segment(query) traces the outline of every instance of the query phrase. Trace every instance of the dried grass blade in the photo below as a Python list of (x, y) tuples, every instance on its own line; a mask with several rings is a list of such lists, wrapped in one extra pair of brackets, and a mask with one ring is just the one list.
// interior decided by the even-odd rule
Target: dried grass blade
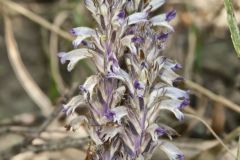
[(204, 120), (196, 115), (190, 114), (184, 114), (185, 116), (191, 118), (191, 119), (195, 119), (199, 121), (204, 124), (207, 128), (212, 134), (219, 142), (228, 153), (234, 157), (235, 157), (235, 156), (223, 141), (214, 131), (208, 123)]
[(42, 112), (43, 116), (48, 116), (53, 108), (53, 106), (51, 102), (48, 97), (44, 94), (37, 84), (31, 76), (27, 69), (24, 65), (20, 56), (20, 54), (14, 37), (12, 25), (11, 21), (7, 14), (4, 13), (5, 36), (6, 45), (8, 53), (9, 60), (17, 77), (17, 78), (22, 86), (29, 96), (35, 102)]

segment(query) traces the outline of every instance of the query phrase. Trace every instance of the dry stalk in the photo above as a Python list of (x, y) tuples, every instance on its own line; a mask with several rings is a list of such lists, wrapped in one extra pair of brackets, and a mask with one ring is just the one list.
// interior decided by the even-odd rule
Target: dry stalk
[(185, 114), (185, 116), (191, 119), (195, 119), (199, 121), (204, 124), (207, 128), (212, 134), (219, 142), (227, 152), (229, 152), (235, 159), (235, 155), (233, 155), (233, 154), (227, 146), (219, 136), (218, 136), (207, 122), (201, 118), (195, 115), (191, 114)]
[(222, 96), (217, 95), (211, 91), (205, 88), (198, 84), (191, 81), (186, 80), (186, 85), (190, 88), (202, 94), (212, 100), (219, 103), (220, 104), (224, 105), (223, 106), (228, 108), (238, 113), (240, 113), (240, 106), (236, 104)]
[[(59, 93), (64, 94), (66, 92), (66, 88), (63, 80), (60, 73), (59, 68), (59, 60), (57, 56), (58, 50), (58, 39), (59, 41), (58, 35), (54, 32), (52, 30), (50, 37), (50, 43), (49, 47), (50, 57), (50, 66), (52, 75), (54, 80), (57, 85), (57, 90), (58, 88)], [(54, 21), (54, 25), (58, 27), (62, 25), (68, 16), (68, 12), (60, 12), (56, 17)]]
[(8, 56), (11, 64), (16, 75), (19, 81), (24, 89), (31, 98), (37, 105), (40, 109), (44, 116), (48, 116), (51, 112), (53, 108), (53, 106), (47, 95), (42, 91), (32, 77), (23, 63), (14, 37), (11, 20), (10, 19), (8, 15), (4, 14), (5, 34), (5, 39), (8, 52)]

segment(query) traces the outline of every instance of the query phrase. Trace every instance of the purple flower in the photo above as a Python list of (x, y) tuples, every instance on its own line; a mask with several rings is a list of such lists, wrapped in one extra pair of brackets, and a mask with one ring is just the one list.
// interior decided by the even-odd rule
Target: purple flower
[(117, 16), (121, 19), (123, 19), (127, 16), (126, 15), (124, 11), (120, 11)]
[(139, 81), (135, 80), (134, 83), (134, 87), (137, 89), (141, 89), (140, 86), (140, 85)]
[(110, 111), (107, 111), (107, 113), (105, 113), (105, 115), (109, 120), (113, 120), (113, 119), (115, 115), (115, 113)]
[[(122, 159), (126, 160), (151, 158), (154, 151), (158, 147), (164, 151), (170, 160), (183, 160), (184, 157), (181, 151), (169, 142), (162, 140), (162, 136), (166, 135), (171, 139), (175, 132), (174, 130), (166, 125), (156, 123), (159, 118), (161, 112), (165, 110), (169, 111), (175, 116), (177, 120), (181, 120), (185, 117), (181, 110), (182, 108), (189, 105), (189, 92), (176, 87), (178, 83), (185, 80), (174, 71), (182, 67), (180, 64), (159, 54), (164, 48), (165, 43), (170, 33), (174, 30), (169, 22), (177, 15), (175, 10), (151, 17), (151, 12), (155, 11), (165, 3), (165, 0), (157, 0), (141, 1), (137, 0), (125, 1), (115, 0), (98, 2), (94, 0), (84, 0), (85, 6), (92, 14), (98, 25), (97, 29), (93, 29), (86, 27), (79, 27), (71, 29), (69, 32), (77, 38), (73, 42), (73, 46), (78, 49), (69, 52), (65, 52), (58, 54), (62, 63), (68, 62), (67, 68), (70, 72), (80, 60), (88, 58), (94, 62), (97, 73), (88, 77), (80, 87), (81, 93), (71, 99), (68, 103), (63, 105), (63, 111), (68, 115), (75, 114), (75, 109), (79, 107), (87, 107), (89, 114), (79, 116), (71, 120), (67, 126), (69, 130), (74, 130), (78, 129), (80, 125), (84, 125), (93, 143), (92, 159)], [(158, 33), (159, 29), (165, 32)]]
[(133, 37), (132, 40), (133, 43), (139, 44), (144, 42), (144, 38), (143, 38), (139, 36), (135, 36), (137, 37)]
[(158, 35), (157, 38), (159, 40), (165, 41), (168, 37), (169, 35), (169, 33), (162, 33)]
[(175, 66), (171, 69), (175, 70), (183, 68), (182, 67), (182, 65), (180, 64), (175, 64)]
[(181, 103), (180, 108), (183, 108), (190, 105), (190, 101), (187, 99), (186, 99)]
[(86, 46), (88, 45), (87, 41), (83, 40), (82, 43), (85, 47)]
[(166, 134), (166, 130), (163, 128), (160, 127), (156, 129), (155, 132), (156, 132), (158, 136), (162, 136), (162, 135)]
[(69, 31), (72, 35), (76, 36), (76, 31), (74, 29), (70, 29)]
[(169, 11), (166, 15), (166, 21), (170, 21), (176, 17), (176, 10), (171, 10), (173, 11)]
[(184, 160), (185, 159), (183, 154), (178, 154), (177, 157), (178, 160)]

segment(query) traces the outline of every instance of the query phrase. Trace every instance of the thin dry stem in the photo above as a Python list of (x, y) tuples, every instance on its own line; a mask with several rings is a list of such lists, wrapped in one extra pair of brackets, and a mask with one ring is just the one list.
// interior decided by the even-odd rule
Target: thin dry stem
[(5, 34), (5, 39), (8, 52), (8, 54), (9, 60), (18, 79), (24, 89), (31, 98), (37, 105), (40, 109), (43, 114), (43, 115), (48, 116), (53, 108), (53, 106), (47, 95), (46, 96), (39, 87), (31, 76), (27, 69), (23, 63), (21, 58), (20, 55), (13, 33), (12, 24), (10, 19), (8, 15), (4, 14)]
[(205, 88), (198, 84), (191, 81), (186, 80), (186, 82), (185, 80), (187, 86), (192, 89), (202, 94), (212, 100), (221, 104), (223, 104), (223, 106), (228, 108), (238, 113), (240, 113), (240, 106), (225, 98), (225, 97), (214, 94), (213, 92)]
[(185, 68), (184, 74), (186, 79), (191, 80), (192, 78), (193, 68), (195, 57), (195, 50), (197, 42), (197, 40), (196, 33), (191, 29), (190, 29), (188, 37), (188, 43), (189, 47), (188, 48), (188, 52), (185, 63), (186, 63)]
[[(66, 88), (63, 80), (60, 73), (59, 68), (59, 61), (57, 56), (58, 50), (58, 39), (59, 39), (57, 34), (56, 33), (52, 31), (50, 37), (50, 43), (49, 47), (50, 55), (50, 66), (52, 75), (54, 80), (57, 85), (57, 90), (58, 88), (59, 93), (64, 94), (65, 91), (66, 93)], [(68, 12), (67, 12), (63, 11), (65, 12), (60, 12), (56, 17), (54, 21), (54, 25), (58, 27), (62, 25), (68, 16)]]
[(1, 3), (8, 8), (17, 12), (21, 14), (34, 22), (39, 24), (45, 28), (54, 32), (65, 39), (69, 40), (73, 40), (73, 38), (69, 33), (65, 32), (62, 30), (57, 26), (53, 25), (46, 20), (32, 12), (18, 4), (14, 2), (6, 0), (0, 0), (0, 4)]
[(233, 154), (227, 146), (219, 136), (218, 136), (207, 122), (201, 118), (195, 115), (191, 114), (185, 114), (185, 116), (191, 118), (191, 119), (195, 119), (199, 121), (204, 124), (207, 128), (212, 134), (219, 142), (227, 152), (228, 152), (234, 157), (236, 156), (234, 155)]

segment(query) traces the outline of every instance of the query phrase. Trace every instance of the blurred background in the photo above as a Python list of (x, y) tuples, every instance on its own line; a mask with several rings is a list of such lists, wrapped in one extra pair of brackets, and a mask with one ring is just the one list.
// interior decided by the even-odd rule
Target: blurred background
[[(67, 72), (66, 65), (58, 64), (57, 52), (68, 51), (73, 49), (71, 41), (72, 37), (67, 33), (71, 28), (79, 26), (89, 26), (94, 27), (96, 24), (88, 11), (84, 8), (82, 0), (20, 0), (10, 1), (0, 2), (0, 159), (29, 160), (83, 160), (89, 143), (81, 143), (86, 134), (83, 129), (75, 132), (67, 132), (64, 126), (67, 120), (57, 108), (70, 97), (78, 93), (78, 85), (94, 72), (90, 61), (81, 61), (71, 73)], [(163, 116), (164, 121), (177, 130), (181, 136), (176, 138), (174, 142), (185, 154), (187, 159), (206, 160), (233, 160), (237, 153), (237, 140), (240, 135), (240, 63), (233, 46), (227, 22), (226, 13), (223, 2), (218, 0), (169, 0), (156, 14), (173, 9), (177, 10), (177, 16), (172, 23), (175, 29), (168, 42), (164, 54), (176, 60), (185, 67), (179, 72), (189, 81), (186, 85), (189, 89), (191, 94), (191, 105), (184, 111), (195, 115), (196, 117), (187, 117), (181, 122)], [(240, 1), (232, 0), (237, 20), (240, 24)], [(27, 79), (21, 79), (21, 74), (17, 73), (23, 65), (29, 74)], [(13, 38), (15, 38), (18, 50), (15, 56), (10, 54), (9, 47), (14, 46)], [(165, 159), (161, 152), (157, 152), (153, 159), (159, 160)], [(68, 138), (72, 143), (61, 147)], [(53, 111), (55, 118), (47, 119)], [(8, 18), (4, 20), (4, 13), (8, 13)], [(5, 36), (11, 37), (12, 29), (14, 34), (11, 40)], [(14, 67), (19, 60), (23, 63)], [(32, 84), (28, 89), (25, 84)], [(7, 21), (13, 29), (6, 25)], [(46, 104), (44, 109), (40, 103)], [(30, 144), (27, 140), (34, 141)], [(41, 98), (33, 98), (39, 95)]]

